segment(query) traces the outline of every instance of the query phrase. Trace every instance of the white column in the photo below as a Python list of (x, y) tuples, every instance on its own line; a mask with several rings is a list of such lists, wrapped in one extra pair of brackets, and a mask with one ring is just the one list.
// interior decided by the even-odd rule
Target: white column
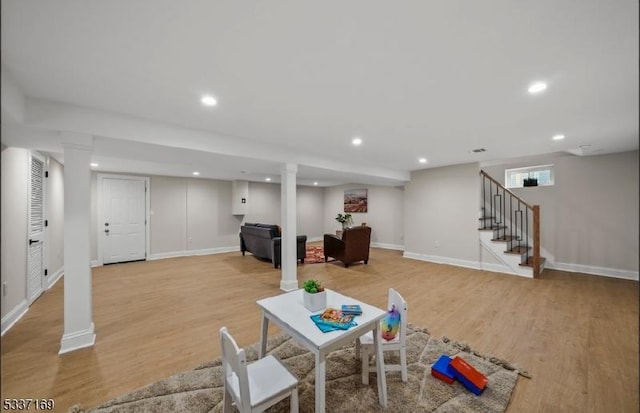
[(281, 169), (281, 202), (282, 242), (281, 279), (280, 288), (285, 291), (291, 291), (298, 288), (297, 273), (296, 232), (296, 218), (297, 214), (296, 207), (296, 184), (297, 164), (284, 164)]
[(90, 184), (91, 174), (90, 165), (93, 142), (92, 136), (83, 134), (63, 133), (64, 161), (64, 329), (59, 354), (65, 353), (93, 345), (95, 341), (94, 325), (92, 318), (92, 277), (90, 263), (90, 199), (91, 189)]

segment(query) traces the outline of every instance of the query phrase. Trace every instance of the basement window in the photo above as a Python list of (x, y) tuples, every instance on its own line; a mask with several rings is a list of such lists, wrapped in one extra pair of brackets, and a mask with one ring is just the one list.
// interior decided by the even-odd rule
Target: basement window
[[(549, 186), (554, 185), (554, 176), (553, 169), (554, 165), (541, 165), (537, 166), (532, 166), (520, 168), (508, 169), (505, 170), (505, 182), (507, 188), (521, 188), (527, 186)], [(537, 179), (537, 185), (531, 185), (531, 179)]]

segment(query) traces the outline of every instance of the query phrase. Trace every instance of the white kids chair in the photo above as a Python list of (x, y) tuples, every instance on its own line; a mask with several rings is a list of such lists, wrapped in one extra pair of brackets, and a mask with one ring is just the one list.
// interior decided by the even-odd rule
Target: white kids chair
[(291, 397), (290, 406), (291, 413), (298, 413), (298, 381), (280, 361), (273, 356), (269, 355), (250, 364), (247, 364), (244, 350), (239, 348), (225, 326), (220, 329), (224, 378), (224, 413), (231, 413), (233, 401), (240, 413), (259, 413), (287, 397)]
[[(386, 341), (381, 338), (383, 352), (388, 351), (399, 351), (400, 357), (400, 364), (392, 365), (385, 363), (385, 371), (401, 371), (402, 382), (407, 382), (406, 340), (407, 318), (407, 303), (399, 293), (391, 287), (388, 292), (388, 308), (391, 309), (393, 305), (400, 314), (400, 326), (398, 334), (390, 341)], [(373, 332), (369, 332), (356, 340), (356, 357), (360, 356), (362, 363), (362, 380), (363, 384), (369, 384), (369, 368), (375, 366), (375, 363), (370, 365), (369, 356), (374, 354)]]

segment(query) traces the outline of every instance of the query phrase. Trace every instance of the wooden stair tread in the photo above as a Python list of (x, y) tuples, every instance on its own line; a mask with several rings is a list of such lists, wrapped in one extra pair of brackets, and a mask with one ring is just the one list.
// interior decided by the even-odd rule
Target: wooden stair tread
[(523, 246), (516, 246), (509, 250), (504, 251), (505, 254), (513, 254), (520, 255), (525, 253), (529, 250), (531, 250), (531, 247)]
[(479, 228), (480, 231), (489, 230), (499, 230), (508, 228), (505, 226), (490, 226), (492, 227), (487, 227)]
[[(526, 262), (523, 262), (519, 264), (520, 266), (527, 267), (533, 267), (533, 258), (531, 255)], [(545, 257), (540, 257), (540, 267), (546, 261)]]
[(506, 235), (504, 236), (492, 239), (491, 241), (500, 242), (507, 242), (520, 239), (516, 236)]

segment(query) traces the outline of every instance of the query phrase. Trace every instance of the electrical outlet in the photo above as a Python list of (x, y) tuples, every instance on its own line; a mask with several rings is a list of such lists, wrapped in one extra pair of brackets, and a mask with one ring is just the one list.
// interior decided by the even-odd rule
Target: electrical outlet
[(3, 282), (2, 285), (2, 295), (5, 296), (7, 295), (7, 282)]
[(434, 241), (434, 244), (435, 248), (439, 248), (440, 246), (440, 241), (436, 241), (438, 240)]

